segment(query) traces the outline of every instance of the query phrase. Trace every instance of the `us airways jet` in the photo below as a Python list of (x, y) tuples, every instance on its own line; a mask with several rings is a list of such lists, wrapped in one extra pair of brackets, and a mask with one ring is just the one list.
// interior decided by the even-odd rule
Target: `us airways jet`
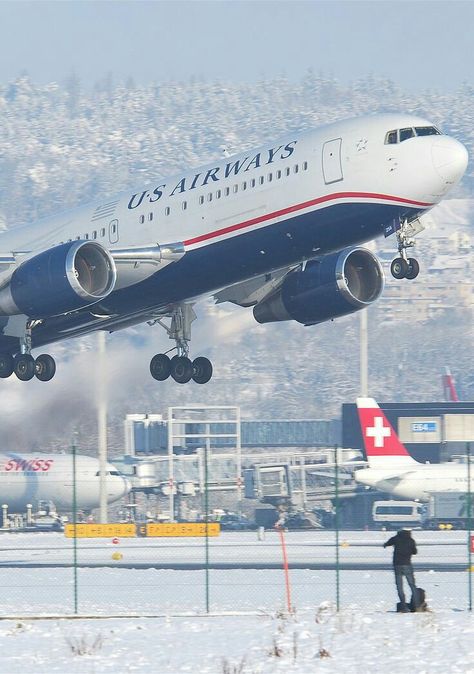
[[(466, 464), (449, 463), (435, 464), (421, 464), (412, 458), (374, 399), (370, 398), (357, 398), (358, 411), (368, 464), (368, 468), (355, 471), (355, 478), (358, 482), (402, 498), (429, 501), (430, 493), (447, 491), (464, 492), (469, 491)], [(474, 491), (474, 475), (469, 488)]]
[(191, 323), (196, 317), (192, 306), (201, 296), (214, 296), (217, 302), (230, 302), (253, 309), (254, 318), (261, 323), (292, 320), (309, 326), (368, 307), (382, 292), (385, 277), (377, 257), (359, 245), (381, 236), (395, 235), (398, 253), (390, 268), (396, 278), (414, 279), (420, 270), (416, 258), (407, 256), (415, 235), (423, 228), (418, 217), (445, 197), (466, 171), (467, 153), (462, 143), (441, 133), (430, 121), (408, 114), (383, 114), (342, 121), (302, 134), (289, 133), (275, 142), (172, 177), (162, 178), (136, 192), (119, 195), (0, 234), (0, 376), (47, 381), (55, 374), (55, 361), (45, 352), (33, 358), (32, 351), (53, 342), (102, 330), (111, 332), (144, 322), (164, 328), (174, 344), (174, 357), (157, 353), (150, 362), (150, 372), (157, 381), (171, 377), (178, 383), (210, 381), (212, 363), (204, 357), (190, 358)]

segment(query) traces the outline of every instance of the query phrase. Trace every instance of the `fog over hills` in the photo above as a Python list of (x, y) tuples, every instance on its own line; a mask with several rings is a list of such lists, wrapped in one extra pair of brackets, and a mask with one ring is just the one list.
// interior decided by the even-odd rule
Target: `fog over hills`
[[(289, 130), (301, 130), (346, 117), (382, 111), (410, 111), (426, 117), (466, 144), (472, 156), (474, 149), (474, 90), (467, 86), (453, 94), (431, 91), (408, 94), (390, 81), (368, 77), (346, 86), (331, 78), (309, 72), (296, 84), (282, 77), (253, 85), (196, 80), (138, 87), (132, 82), (114, 83), (112, 76), (98, 83), (92, 91), (85, 91), (74, 75), (65, 82), (38, 86), (26, 76), (0, 86), (0, 228), (10, 227), (154, 180), (157, 176), (174, 172), (221, 157), (224, 146), (232, 153), (272, 139)], [(108, 336), (109, 436), (113, 450), (122, 450), (124, 415), (128, 412), (165, 412), (168, 405), (193, 403), (240, 404), (245, 418), (331, 418), (339, 415), (341, 402), (352, 401), (358, 393), (358, 315), (311, 328), (291, 323), (257, 325), (250, 310), (224, 305), (217, 307), (207, 300), (198, 304), (191, 353), (209, 356), (214, 361), (215, 375), (210, 386), (155, 382), (147, 372), (150, 356), (171, 346), (161, 328), (142, 326)], [(399, 290), (394, 281), (388, 279), (386, 297), (369, 309), (370, 393), (381, 400), (433, 400), (441, 398), (440, 376), (443, 365), (450, 365), (463, 399), (474, 399), (473, 332), (473, 304), (456, 293), (463, 283), (472, 283), (474, 230), (473, 221), (474, 173), (471, 166), (452, 200), (437, 207), (416, 249), (423, 271), (408, 293), (406, 285), (400, 284), (398, 305), (409, 309), (401, 315), (393, 309), (396, 305), (391, 289)], [(67, 447), (75, 429), (80, 448), (95, 450), (96, 336), (52, 346), (51, 352), (58, 360), (58, 375), (48, 384), (35, 381), (25, 384), (13, 378), (0, 383), (2, 441), (12, 449), (42, 449)], [(414, 286), (422, 297), (447, 291), (434, 311), (422, 316), (416, 310)], [(379, 241), (375, 249), (387, 260), (396, 253), (393, 240)], [(447, 260), (457, 260), (452, 272), (446, 272)]]

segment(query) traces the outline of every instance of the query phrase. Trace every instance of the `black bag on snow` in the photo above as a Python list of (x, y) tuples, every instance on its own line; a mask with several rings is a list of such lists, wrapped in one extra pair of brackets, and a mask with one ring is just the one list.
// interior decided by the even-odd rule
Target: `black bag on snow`
[(417, 588), (417, 598), (412, 595), (411, 600), (408, 606), (411, 612), (424, 612), (428, 610), (426, 599), (426, 595), (425, 590), (421, 588)]

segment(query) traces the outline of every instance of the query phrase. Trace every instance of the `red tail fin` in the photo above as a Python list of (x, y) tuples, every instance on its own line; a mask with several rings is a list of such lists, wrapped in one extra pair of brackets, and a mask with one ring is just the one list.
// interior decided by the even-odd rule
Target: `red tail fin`
[(370, 398), (357, 398), (357, 404), (362, 433), (368, 462), (371, 468), (378, 468), (417, 463), (409, 454), (406, 448), (400, 441), (395, 431), (374, 399)]
[(454, 379), (452, 376), (449, 368), (445, 366), (445, 374), (442, 375), (443, 392), (444, 392), (445, 401), (450, 402), (459, 402), (459, 398), (456, 389)]

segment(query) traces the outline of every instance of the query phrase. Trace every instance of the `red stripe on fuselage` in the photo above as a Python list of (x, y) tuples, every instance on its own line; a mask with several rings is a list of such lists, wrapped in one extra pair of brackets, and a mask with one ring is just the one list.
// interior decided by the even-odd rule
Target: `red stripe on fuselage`
[(192, 238), (183, 242), (185, 246), (191, 245), (227, 234), (236, 231), (297, 211), (326, 202), (339, 199), (361, 198), (387, 200), (396, 201), (396, 202), (413, 206), (426, 207), (432, 206), (432, 203), (421, 202), (403, 198), (395, 197), (388, 195), (374, 193), (344, 192), (328, 195), (295, 205), (242, 222)]

